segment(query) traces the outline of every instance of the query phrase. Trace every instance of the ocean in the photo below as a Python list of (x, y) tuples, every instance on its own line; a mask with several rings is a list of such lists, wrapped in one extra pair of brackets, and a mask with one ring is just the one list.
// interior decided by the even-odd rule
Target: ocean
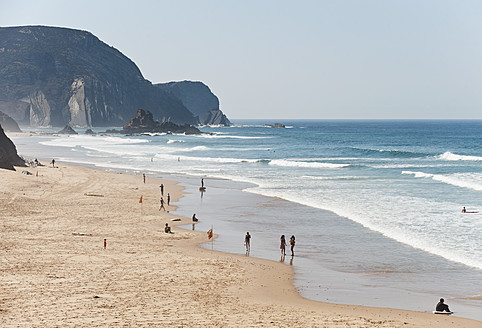
[[(316, 300), (348, 304), (390, 307), (428, 312), (432, 311), (439, 298), (443, 296), (457, 315), (482, 320), (481, 301), (482, 285), (482, 121), (426, 120), (235, 120), (233, 127), (205, 127), (200, 130), (210, 133), (194, 136), (163, 134), (150, 134), (134, 136), (96, 134), (12, 136), (20, 154), (33, 158), (55, 158), (57, 162), (72, 162), (119, 171), (124, 170), (178, 180), (187, 188), (176, 214), (191, 217), (194, 212), (200, 221), (193, 229), (204, 231), (212, 227), (219, 238), (203, 247), (244, 255), (244, 234), (248, 231), (253, 235), (251, 256), (280, 261), (295, 267), (295, 284), (302, 296)], [(295, 256), (280, 257), (279, 240), (281, 234), (296, 236)], [(198, 192), (201, 177), (207, 188), (204, 193)], [(264, 124), (284, 123), (285, 128), (273, 128)], [(462, 213), (462, 207), (476, 213)], [(96, 132), (106, 131), (97, 127)]]

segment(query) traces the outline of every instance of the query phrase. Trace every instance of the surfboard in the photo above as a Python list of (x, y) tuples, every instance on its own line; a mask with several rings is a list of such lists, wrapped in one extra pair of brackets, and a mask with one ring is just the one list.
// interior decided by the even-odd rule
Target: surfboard
[(434, 315), (435, 314), (450, 315), (454, 313), (453, 312), (439, 311), (433, 311)]
[(467, 211), (464, 213), (478, 213), (478, 211)]

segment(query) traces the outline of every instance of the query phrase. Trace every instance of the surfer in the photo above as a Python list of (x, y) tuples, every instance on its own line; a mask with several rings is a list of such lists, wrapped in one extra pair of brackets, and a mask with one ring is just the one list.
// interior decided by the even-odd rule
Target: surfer
[(201, 182), (201, 188), (204, 188), (204, 181), (202, 177)]
[(466, 213), (466, 208), (464, 207), (463, 206), (462, 213)]
[(193, 214), (192, 219), (193, 222), (198, 222), (198, 217), (197, 219), (196, 214)]
[(440, 300), (438, 304), (436, 306), (436, 311), (441, 312), (452, 312), (449, 309), (448, 305), (444, 303), (444, 299), (442, 298), (440, 298)]

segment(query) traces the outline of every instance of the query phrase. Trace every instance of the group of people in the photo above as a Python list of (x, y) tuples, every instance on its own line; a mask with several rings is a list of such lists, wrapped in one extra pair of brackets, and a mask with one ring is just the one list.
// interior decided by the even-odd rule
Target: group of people
[[(286, 240), (285, 235), (281, 235), (280, 240), (280, 248), (282, 256), (286, 255), (286, 250), (287, 244)], [(250, 250), (250, 244), (251, 236), (249, 232), (247, 232), (245, 236), (244, 243), (244, 244), (246, 248), (246, 253), (249, 254)], [(294, 256), (294, 249), (296, 242), (295, 236), (293, 235), (292, 235), (289, 240), (291, 252), (291, 256)]]
[[(286, 242), (285, 235), (281, 235), (280, 240), (280, 249), (282, 256), (285, 256), (286, 254), (286, 248), (287, 244)], [(294, 235), (292, 235), (289, 240), (291, 252), (291, 256), (294, 256), (294, 249), (296, 241)]]

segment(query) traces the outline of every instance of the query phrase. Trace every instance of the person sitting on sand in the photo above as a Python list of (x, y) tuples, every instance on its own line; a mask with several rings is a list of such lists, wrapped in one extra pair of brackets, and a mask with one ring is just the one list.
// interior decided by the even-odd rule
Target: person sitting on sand
[(464, 207), (463, 206), (462, 213), (466, 213), (466, 208)]
[(192, 221), (194, 222), (198, 222), (198, 217), (197, 219), (195, 212), (192, 217)]
[(442, 298), (440, 298), (440, 300), (438, 304), (436, 306), (436, 311), (441, 312), (451, 312), (447, 304), (444, 303), (444, 299)]
[(165, 233), (172, 233), (171, 230), (171, 229), (168, 224), (167, 222), (165, 225)]

